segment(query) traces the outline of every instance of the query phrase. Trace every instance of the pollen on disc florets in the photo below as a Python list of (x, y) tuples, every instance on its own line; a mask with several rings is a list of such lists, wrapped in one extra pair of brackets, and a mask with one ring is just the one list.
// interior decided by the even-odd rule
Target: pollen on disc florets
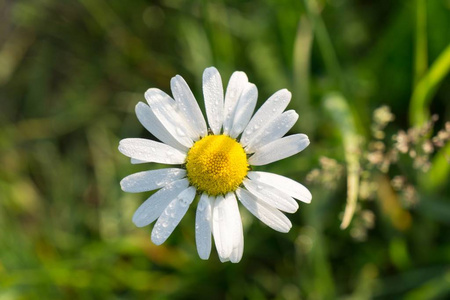
[(224, 194), (237, 189), (247, 174), (248, 170), (248, 163), (246, 154), (243, 148), (237, 141), (226, 135), (208, 135), (195, 143), (189, 151), (187, 155), (186, 162), (187, 176), (191, 184), (201, 191), (213, 196)]

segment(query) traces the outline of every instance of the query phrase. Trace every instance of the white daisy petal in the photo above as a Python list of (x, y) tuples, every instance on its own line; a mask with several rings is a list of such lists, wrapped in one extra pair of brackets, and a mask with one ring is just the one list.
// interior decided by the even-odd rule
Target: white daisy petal
[(273, 94), (258, 110), (250, 121), (245, 129), (240, 142), (245, 147), (251, 140), (260, 130), (262, 131), (268, 123), (282, 113), (287, 106), (291, 98), (291, 94), (287, 89), (283, 89)]
[(244, 249), (244, 240), (242, 227), (241, 226), (241, 230), (237, 237), (239, 237), (238, 244), (234, 247), (230, 256), (230, 261), (233, 263), (239, 263), (242, 258)]
[(138, 164), (149, 163), (146, 161), (140, 160), (132, 158), (130, 158), (131, 165), (132, 164)]
[[(216, 198), (213, 209), (213, 233), (216, 246), (219, 256), (223, 260), (229, 260), (234, 248), (240, 247), (240, 241), (239, 230), (242, 230), (242, 225), (236, 199), (230, 192), (224, 198), (221, 194)], [(237, 259), (237, 255), (233, 258)]]
[(161, 214), (170, 202), (174, 199), (184, 190), (188, 187), (189, 183), (187, 179), (181, 179), (170, 184), (158, 191), (147, 199), (136, 211), (133, 216), (132, 220), (134, 224), (138, 227), (143, 227), (151, 223), (157, 219)]
[(236, 189), (236, 194), (243, 205), (254, 215), (264, 223), (268, 226), (277, 231), (282, 232), (288, 232), (292, 226), (290, 220), (282, 213), (278, 210), (260, 201), (249, 192), (247, 190), (240, 188)]
[(176, 140), (167, 130), (164, 126), (158, 119), (155, 115), (150, 107), (142, 102), (140, 102), (136, 105), (135, 110), (137, 117), (142, 125), (151, 133), (162, 142), (182, 151), (187, 152), (188, 148)]
[(232, 127), (233, 118), (235, 111), (236, 106), (239, 99), (245, 87), (248, 82), (248, 78), (244, 72), (234, 72), (230, 78), (226, 91), (224, 103), (224, 113), (223, 132), (228, 135)]
[(263, 165), (289, 157), (298, 153), (304, 149), (308, 146), (310, 142), (307, 136), (303, 134), (297, 134), (289, 136), (274, 141), (258, 149), (257, 150), (254, 155), (251, 156), (248, 161), (250, 165), (258, 166)]
[(232, 249), (232, 237), (227, 227), (227, 207), (225, 199), (222, 195), (216, 197), (213, 208), (213, 220), (212, 224), (213, 234), (217, 251), (219, 256), (221, 260), (226, 259), (231, 255)]
[(197, 206), (195, 226), (195, 233), (197, 249), (200, 259), (206, 260), (209, 258), (211, 250), (211, 235), (212, 231), (211, 227), (212, 223), (212, 208), (214, 204), (213, 202), (214, 198), (210, 197), (206, 194), (202, 194), (202, 195)]
[(257, 171), (250, 171), (247, 175), (250, 179), (270, 185), (274, 187), (278, 190), (289, 195), (294, 198), (307, 203), (311, 203), (312, 196), (309, 190), (301, 184), (289, 178), (279, 175), (272, 173)]
[(299, 206), (297, 202), (292, 198), (288, 195), (278, 190), (270, 185), (266, 184), (256, 180), (252, 180), (244, 179), (243, 183), (247, 190), (257, 198), (263, 202), (275, 208), (285, 212), (292, 213), (296, 212)]
[(151, 235), (151, 239), (154, 244), (159, 245), (165, 242), (170, 235), (186, 213), (196, 194), (196, 188), (192, 186), (186, 189), (179, 194), (174, 200), (172, 200), (158, 219), (152, 231)]
[(223, 257), (222, 258), (219, 254), (219, 259), (221, 263), (224, 263), (230, 261), (230, 259), (228, 256), (227, 258)]
[(206, 112), (208, 120), (209, 125), (214, 134), (219, 135), (221, 130), (223, 122), (223, 107), (224, 103), (223, 88), (221, 78), (219, 73), (215, 67), (206, 68), (203, 74), (203, 91), (205, 103)]
[(200, 137), (206, 136), (207, 132), (207, 128), (206, 123), (199, 106), (187, 83), (181, 76), (177, 75), (171, 79), (171, 87), (172, 93), (177, 103), (180, 112), (190, 123)]
[(232, 251), (229, 258), (232, 263), (237, 263), (241, 260), (243, 252), (244, 244), (243, 232), (242, 223), (238, 206), (236, 198), (233, 192), (229, 192), (225, 197), (229, 201), (231, 205), (230, 213), (229, 227), (232, 232), (233, 240), (233, 244)]
[(145, 92), (145, 97), (150, 107), (157, 118), (169, 133), (181, 144), (189, 148), (193, 145), (193, 138), (196, 134), (189, 131), (191, 128), (187, 122), (177, 111), (176, 102), (172, 98), (162, 91), (152, 87)]
[(184, 178), (186, 175), (186, 170), (182, 169), (172, 168), (166, 168), (168, 169), (163, 169), (147, 171), (144, 171), (130, 175), (122, 179), (120, 183), (122, 190), (126, 192), (136, 193), (154, 190), (162, 187), (176, 180)]
[(267, 144), (284, 136), (292, 127), (298, 119), (298, 115), (294, 110), (290, 110), (283, 113), (274, 119), (269, 123), (264, 131), (259, 131), (257, 136), (256, 136), (250, 141), (246, 147), (246, 153), (253, 153), (259, 148)]
[(132, 158), (143, 161), (170, 164), (182, 164), (185, 162), (186, 154), (168, 145), (150, 140), (146, 139), (136, 138), (128, 138), (120, 141), (118, 149), (125, 155)]
[(236, 138), (244, 130), (248, 123), (254, 111), (256, 105), (258, 94), (257, 89), (255, 85), (251, 83), (247, 83), (247, 84), (240, 97), (235, 110), (233, 118), (233, 123), (232, 128), (229, 134), (231, 137)]

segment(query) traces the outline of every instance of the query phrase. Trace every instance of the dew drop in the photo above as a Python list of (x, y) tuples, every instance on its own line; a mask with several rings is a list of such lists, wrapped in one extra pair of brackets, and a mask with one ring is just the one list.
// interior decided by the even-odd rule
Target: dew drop
[(182, 207), (186, 207), (188, 205), (187, 201), (183, 198), (179, 199), (180, 204)]
[(181, 137), (185, 137), (186, 135), (186, 134), (182, 129), (178, 127), (177, 129), (176, 127), (176, 133)]
[(204, 211), (204, 210), (206, 206), (206, 204), (202, 201), (200, 202), (199, 203), (197, 209), (200, 211)]

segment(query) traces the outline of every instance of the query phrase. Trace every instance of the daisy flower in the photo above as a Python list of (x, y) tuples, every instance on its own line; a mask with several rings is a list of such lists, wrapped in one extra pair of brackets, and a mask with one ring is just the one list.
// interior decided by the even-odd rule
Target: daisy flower
[(298, 119), (298, 114), (292, 110), (283, 112), (291, 99), (291, 93), (285, 89), (275, 92), (253, 116), (258, 94), (256, 86), (248, 81), (246, 74), (242, 72), (233, 72), (224, 96), (222, 81), (218, 70), (211, 66), (203, 72), (203, 90), (208, 127), (197, 102), (184, 79), (177, 75), (171, 79), (172, 98), (161, 90), (153, 88), (146, 91), (145, 95), (148, 105), (141, 102), (136, 105), (136, 115), (143, 126), (162, 142), (139, 138), (128, 138), (120, 141), (119, 151), (131, 158), (132, 163), (155, 163), (175, 165), (175, 167), (140, 172), (125, 177), (120, 183), (123, 191), (132, 193), (159, 190), (152, 195), (137, 209), (132, 219), (136, 226), (143, 227), (157, 220), (151, 234), (151, 239), (155, 245), (160, 245), (168, 238), (185, 214), (198, 194), (199, 199), (196, 211), (195, 234), (198, 253), (201, 259), (209, 259), (213, 237), (220, 260), (236, 263), (241, 260), (244, 246), (242, 223), (238, 206), (238, 201), (257, 218), (276, 231), (288, 232), (292, 226), (290, 220), (281, 212), (294, 213), (298, 208), (298, 204), (294, 199), (309, 203), (312, 197), (307, 188), (293, 180), (276, 174), (251, 170), (251, 166), (265, 165), (296, 154), (309, 145), (309, 138), (303, 134), (296, 134), (284, 137)]

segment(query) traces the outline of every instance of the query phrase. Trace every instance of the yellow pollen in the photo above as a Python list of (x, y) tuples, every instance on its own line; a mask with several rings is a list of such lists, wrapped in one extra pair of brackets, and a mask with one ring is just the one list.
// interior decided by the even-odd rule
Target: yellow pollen
[(246, 154), (243, 148), (237, 141), (226, 135), (208, 135), (195, 143), (187, 154), (186, 162), (187, 176), (191, 184), (201, 191), (213, 196), (224, 194), (237, 189), (247, 174), (248, 170), (248, 164)]

